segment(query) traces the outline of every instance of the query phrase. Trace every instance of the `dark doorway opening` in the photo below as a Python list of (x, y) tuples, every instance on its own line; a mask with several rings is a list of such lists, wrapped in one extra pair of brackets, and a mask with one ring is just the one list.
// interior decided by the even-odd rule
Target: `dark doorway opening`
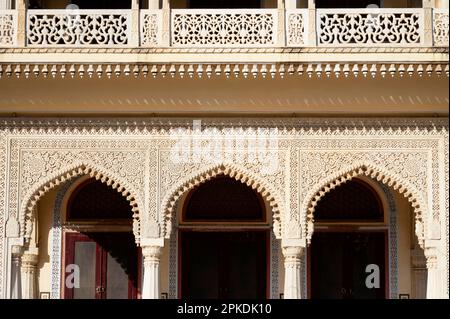
[[(387, 233), (384, 231), (376, 232), (317, 232), (313, 235), (312, 244), (308, 253), (309, 258), (310, 292), (310, 297), (317, 299), (381, 299), (386, 298), (387, 284), (386, 285), (387, 271), (387, 260), (386, 253)], [(366, 284), (366, 278), (374, 271), (366, 272), (366, 267), (371, 264), (376, 264), (379, 268), (379, 288), (368, 288)]]
[(180, 231), (180, 272), (181, 282), (180, 297), (190, 299), (267, 299), (268, 265), (268, 255), (269, 231), (244, 231), (222, 232), (206, 232)]

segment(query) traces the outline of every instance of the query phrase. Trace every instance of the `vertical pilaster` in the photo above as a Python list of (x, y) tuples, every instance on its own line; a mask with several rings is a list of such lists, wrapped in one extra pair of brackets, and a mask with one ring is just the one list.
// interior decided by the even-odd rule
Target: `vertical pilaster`
[(12, 246), (11, 255), (11, 281), (10, 298), (13, 299), (21, 299), (22, 297), (21, 286), (21, 263), (22, 247), (20, 246)]
[(0, 10), (7, 10), (11, 9), (11, 0), (0, 0)]
[(276, 42), (279, 47), (284, 47), (286, 44), (286, 27), (285, 18), (286, 14), (285, 5), (285, 0), (279, 0), (278, 0), (277, 4), (278, 20), (277, 37)]
[(18, 16), (17, 17), (17, 46), (22, 47), (26, 46), (26, 22), (27, 0), (16, 0), (16, 5), (15, 7), (17, 11)]
[(171, 32), (170, 29), (171, 18), (170, 5), (170, 0), (162, 0), (162, 43), (161, 43), (163, 47), (169, 47), (170, 45)]
[(131, 35), (130, 44), (134, 47), (138, 47), (140, 43), (139, 44), (140, 32), (140, 17), (139, 4), (139, 0), (131, 0)]
[(316, 46), (317, 44), (317, 30), (316, 21), (317, 15), (316, 11), (315, 0), (308, 0), (308, 22), (307, 20), (308, 26), (307, 45), (310, 46)]
[(142, 246), (142, 253), (144, 261), (144, 278), (142, 292), (142, 299), (160, 299), (160, 278), (159, 270), (160, 258), (162, 247), (160, 246)]
[(441, 293), (441, 282), (442, 280), (438, 266), (438, 262), (437, 249), (434, 247), (426, 247), (425, 252), (427, 271), (427, 284), (426, 299), (437, 299), (442, 298)]
[(433, 10), (435, 7), (435, 0), (423, 0), (423, 14), (424, 34), (423, 45), (428, 47), (433, 46)]
[(33, 299), (37, 298), (37, 271), (38, 257), (38, 253), (37, 249), (33, 249), (35, 250), (25, 252), (21, 258), (21, 269), (22, 277), (21, 275), (22, 285), (22, 299)]
[(305, 247), (297, 246), (288, 246), (283, 248), (284, 261), (285, 271), (284, 296), (285, 299), (302, 299), (301, 290), (301, 258), (304, 252)]

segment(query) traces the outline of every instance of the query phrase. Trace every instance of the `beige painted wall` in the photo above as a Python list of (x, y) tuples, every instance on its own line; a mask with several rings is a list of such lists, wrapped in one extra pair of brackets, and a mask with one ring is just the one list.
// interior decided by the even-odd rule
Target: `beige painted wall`
[(447, 78), (410, 77), (396, 78), (387, 77), (383, 79), (367, 77), (343, 79), (289, 76), (282, 80), (269, 78), (245, 79), (225, 78), (225, 76), (199, 79), (162, 77), (135, 78), (131, 76), (107, 79), (87, 78), (78, 78), (54, 79), (50, 77), (46, 78), (18, 79), (14, 77), (0, 79), (0, 115), (10, 116), (16, 114), (68, 114), (72, 113), (85, 114), (153, 114), (200, 115), (212, 116), (223, 114), (243, 114), (247, 113), (260, 115), (269, 114), (323, 114), (327, 115), (352, 114), (412, 115), (416, 114), (425, 115), (441, 114), (448, 115), (449, 91)]

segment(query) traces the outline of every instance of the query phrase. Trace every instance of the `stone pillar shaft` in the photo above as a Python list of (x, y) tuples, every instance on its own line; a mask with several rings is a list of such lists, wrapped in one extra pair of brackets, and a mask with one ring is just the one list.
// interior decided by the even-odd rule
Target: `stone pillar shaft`
[(284, 295), (285, 299), (302, 299), (301, 290), (301, 258), (304, 252), (305, 247), (295, 246), (289, 246), (287, 247), (283, 247), (283, 253), (285, 260), (284, 259), (285, 272)]
[(142, 291), (142, 299), (160, 299), (160, 289), (159, 270), (160, 258), (162, 247), (160, 246), (145, 246), (141, 248), (144, 261), (144, 279)]

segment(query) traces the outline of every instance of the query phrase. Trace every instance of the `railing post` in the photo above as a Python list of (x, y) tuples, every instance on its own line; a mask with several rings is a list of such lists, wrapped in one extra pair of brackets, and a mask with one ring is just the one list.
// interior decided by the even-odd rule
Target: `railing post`
[(0, 0), (0, 10), (7, 10), (11, 9), (11, 1), (9, 0)]
[(285, 5), (285, 1), (292, 1), (290, 0), (278, 0), (277, 4), (278, 14), (278, 20), (277, 37), (276, 42), (279, 47), (283, 47), (286, 46), (286, 35), (285, 18), (286, 14)]
[(171, 42), (170, 20), (171, 20), (170, 4), (170, 0), (163, 0), (162, 5), (162, 38), (161, 45), (164, 47), (169, 47)]
[(317, 46), (317, 32), (316, 13), (315, 0), (308, 0), (308, 22), (307, 20), (308, 26), (307, 45), (310, 46)]
[(422, 45), (429, 47), (433, 46), (433, 9), (435, 6), (435, 1), (433, 0), (423, 0), (423, 21), (424, 25), (423, 28), (424, 32), (423, 34), (424, 38), (422, 43), (424, 44)]
[(131, 34), (130, 45), (134, 47), (138, 47), (140, 45), (139, 41), (140, 35), (140, 21), (139, 4), (139, 0), (132, 0), (131, 7)]
[(27, 12), (26, 14), (27, 8), (27, 1), (25, 0), (16, 0), (17, 20), (17, 46), (20, 47), (25, 47), (26, 43), (26, 26)]

